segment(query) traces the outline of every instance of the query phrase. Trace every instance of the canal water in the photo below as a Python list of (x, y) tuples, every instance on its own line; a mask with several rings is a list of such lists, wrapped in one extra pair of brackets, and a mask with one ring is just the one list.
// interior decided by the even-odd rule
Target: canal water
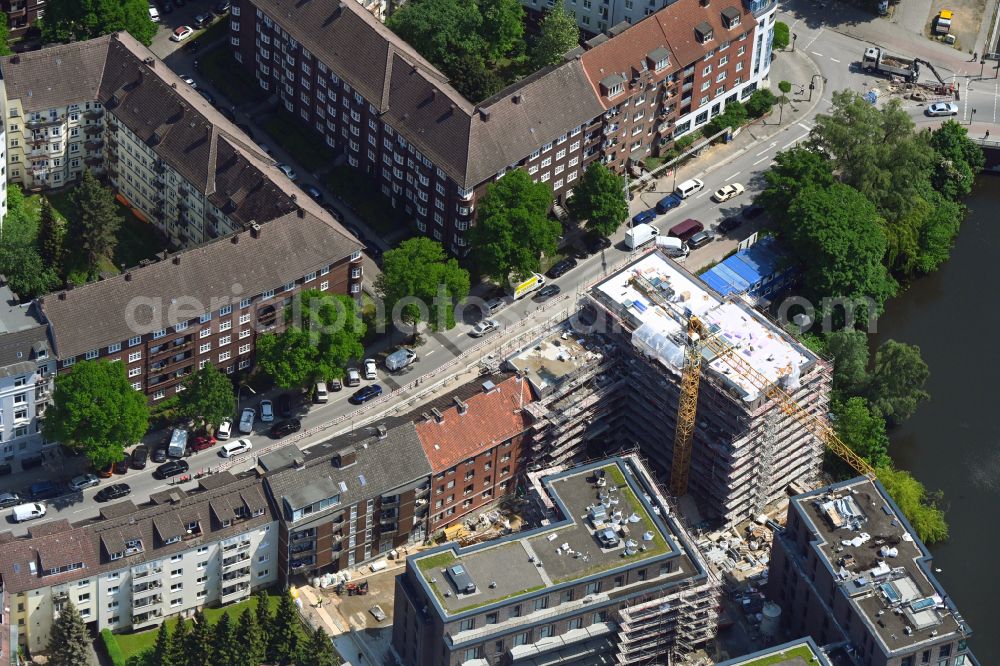
[(931, 397), (906, 424), (891, 433), (891, 452), (899, 467), (909, 470), (931, 490), (942, 489), (951, 538), (946, 542), (932, 547), (938, 577), (972, 627), (973, 635), (970, 644), (982, 664), (1000, 664), (1000, 616), (997, 606), (1000, 595), (1000, 383), (1000, 176), (981, 176), (967, 203), (969, 210), (949, 262), (936, 273), (913, 283), (906, 292), (887, 303), (885, 315), (879, 320), (875, 343), (891, 338), (919, 346), (931, 372), (927, 388)]

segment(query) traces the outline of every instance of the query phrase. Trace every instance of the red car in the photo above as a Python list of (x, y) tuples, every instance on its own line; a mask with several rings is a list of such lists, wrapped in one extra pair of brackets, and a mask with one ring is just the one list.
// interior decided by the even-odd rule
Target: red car
[(217, 442), (215, 437), (207, 435), (202, 435), (195, 437), (190, 445), (190, 449), (193, 451), (201, 451), (211, 447)]

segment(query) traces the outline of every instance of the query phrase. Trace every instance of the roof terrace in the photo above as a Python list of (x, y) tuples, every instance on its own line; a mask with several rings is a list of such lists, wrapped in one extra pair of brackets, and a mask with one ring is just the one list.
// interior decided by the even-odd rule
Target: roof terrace
[(972, 632), (929, 570), (930, 556), (924, 546), (912, 534), (908, 524), (878, 485), (866, 479), (859, 478), (831, 488), (797, 497), (792, 501), (818, 539), (813, 546), (832, 571), (836, 582), (850, 600), (855, 612), (881, 644), (886, 653), (912, 649), (924, 642), (938, 641), (949, 633), (964, 638)]
[(830, 663), (811, 638), (803, 638), (724, 662), (718, 666), (830, 666)]
[[(542, 527), (466, 548), (451, 544), (446, 549), (413, 558), (418, 579), (431, 592), (443, 614), (452, 615), (620, 569), (633, 568), (642, 562), (681, 557), (686, 553), (667, 521), (635, 477), (637, 471), (623, 459), (613, 459), (545, 477), (542, 481), (558, 519)], [(452, 567), (460, 565), (475, 585), (475, 591), (460, 593)], [(695, 567), (686, 559), (685, 564), (674, 569), (679, 577), (695, 573)]]

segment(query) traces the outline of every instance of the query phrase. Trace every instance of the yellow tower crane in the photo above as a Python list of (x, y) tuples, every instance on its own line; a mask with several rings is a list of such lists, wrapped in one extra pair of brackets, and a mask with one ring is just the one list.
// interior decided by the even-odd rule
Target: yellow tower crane
[(638, 273), (631, 278), (633, 285), (687, 328), (687, 335), (672, 459), (670, 485), (671, 493), (678, 497), (687, 493), (701, 373), (701, 361), (704, 348), (710, 350), (716, 358), (724, 362), (737, 374), (746, 379), (765, 397), (775, 401), (784, 413), (792, 417), (824, 443), (826, 447), (860, 474), (874, 480), (876, 476), (874, 468), (864, 459), (842, 442), (828, 422), (800, 406), (792, 396), (753, 367), (737, 353), (735, 347), (714, 334), (702, 320), (693, 314), (677, 312), (677, 306), (665, 299), (654, 284)]

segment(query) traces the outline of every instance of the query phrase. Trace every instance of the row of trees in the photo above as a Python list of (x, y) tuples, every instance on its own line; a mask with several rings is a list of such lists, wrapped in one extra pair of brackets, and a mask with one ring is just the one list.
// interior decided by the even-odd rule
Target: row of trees
[(567, 51), (578, 44), (579, 33), (575, 20), (560, 6), (550, 11), (543, 20), (536, 38), (530, 47), (525, 41), (524, 28), (525, 15), (521, 3), (516, 0), (412, 0), (398, 9), (387, 19), (386, 24), (425, 57), (443, 71), (457, 90), (472, 101), (480, 101), (491, 96), (518, 77), (529, 64), (536, 68), (555, 63)]
[(157, 25), (150, 19), (147, 0), (47, 0), (44, 16), (40, 21), (43, 42), (66, 42), (85, 40), (120, 31), (126, 31), (143, 44), (150, 45), (157, 30)]

